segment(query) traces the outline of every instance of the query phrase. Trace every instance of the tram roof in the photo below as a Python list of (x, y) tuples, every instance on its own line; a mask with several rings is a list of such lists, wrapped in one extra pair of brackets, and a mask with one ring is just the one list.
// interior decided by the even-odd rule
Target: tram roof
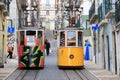
[(59, 29), (60, 30), (83, 30), (83, 28), (77, 27), (65, 27), (67, 28)]
[(25, 30), (45, 30), (43, 28), (39, 27), (40, 28), (36, 27), (23, 27), (17, 30), (21, 31), (20, 30), (22, 31)]

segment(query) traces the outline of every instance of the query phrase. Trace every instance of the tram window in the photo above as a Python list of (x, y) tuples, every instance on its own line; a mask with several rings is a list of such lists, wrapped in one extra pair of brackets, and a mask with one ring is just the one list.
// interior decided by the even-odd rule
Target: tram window
[(35, 35), (36, 33), (36, 31), (28, 31), (27, 30), (26, 35)]
[(74, 31), (69, 31), (67, 34), (67, 46), (76, 46), (76, 32)]
[(60, 46), (65, 46), (65, 35), (64, 31), (60, 33)]
[(20, 37), (18, 37), (20, 40), (20, 45), (24, 45), (24, 39), (25, 35), (24, 37), (25, 33), (24, 31), (20, 31)]
[(27, 40), (27, 45), (30, 46), (35, 46), (35, 36), (33, 36), (29, 35), (31, 36), (26, 36)]
[(82, 32), (78, 32), (78, 46), (82, 46)]
[(38, 31), (38, 45), (42, 45), (43, 44), (43, 40), (42, 31)]
[(26, 31), (26, 35), (27, 45), (30, 46), (35, 46), (35, 43), (36, 31)]
[(24, 41), (21, 40), (20, 43), (20, 45), (24, 45)]

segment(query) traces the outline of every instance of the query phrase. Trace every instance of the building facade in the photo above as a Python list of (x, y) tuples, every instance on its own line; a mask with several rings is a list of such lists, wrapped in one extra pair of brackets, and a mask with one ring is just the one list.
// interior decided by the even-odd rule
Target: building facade
[(8, 25), (9, 27), (13, 27), (15, 30), (12, 34), (12, 35), (10, 33), (7, 35), (11, 35), (11, 36), (8, 37), (8, 43), (11, 42), (12, 39), (10, 38), (14, 38), (13, 44), (12, 42), (12, 45), (14, 48), (13, 52), (14, 58), (17, 54), (17, 46), (16, 48), (17, 44), (16, 42), (18, 41), (15, 40), (16, 38), (16, 31), (18, 28), (18, 13), (16, 0), (12, 0), (10, 5), (9, 16), (7, 19), (8, 19)]
[[(118, 48), (119, 46), (119, 41), (120, 37), (119, 32), (119, 15), (118, 13), (120, 6), (119, 7), (120, 3), (119, 0), (93, 0), (93, 4), (92, 6), (91, 7), (90, 11), (89, 12), (89, 17), (91, 26), (93, 24), (98, 24), (98, 25), (100, 29), (100, 30), (93, 31), (94, 47), (94, 53), (95, 59), (95, 63), (101, 66), (101, 68), (103, 68), (107, 70), (112, 72), (114, 74), (120, 75), (120, 62), (119, 64), (120, 57), (119, 59), (120, 55), (119, 52), (120, 54), (120, 52)], [(94, 14), (94, 18), (93, 16), (91, 17), (90, 15), (92, 14)], [(96, 6), (93, 5), (95, 4), (99, 5), (97, 6)], [(95, 15), (95, 11), (98, 11), (96, 13)], [(92, 7), (93, 6), (95, 7), (92, 8)], [(93, 12), (92, 9), (93, 9), (94, 10)], [(99, 8), (96, 8), (97, 7)]]
[(42, 24), (42, 27), (45, 27), (45, 29), (52, 30), (56, 29), (55, 28), (55, 21), (54, 23), (55, 15), (55, 0), (40, 0), (39, 6), (40, 10), (40, 13), (39, 17)]
[(115, 66), (116, 64), (115, 68), (116, 72), (120, 77), (120, 48), (119, 50), (120, 44), (120, 39), (119, 41), (120, 37), (120, 9), (119, 11), (120, 7), (120, 0), (115, 0), (115, 24), (114, 29), (116, 30), (113, 31), (114, 39), (113, 38), (114, 41), (112, 42), (117, 43), (112, 45), (116, 45), (112, 48), (115, 48), (114, 55), (115, 53)]
[(9, 7), (10, 2), (6, 0), (0, 0), (0, 37), (1, 35), (0, 42), (0, 67), (4, 67), (4, 64), (6, 60), (5, 57), (7, 53), (7, 17), (9, 14), (8, 15)]

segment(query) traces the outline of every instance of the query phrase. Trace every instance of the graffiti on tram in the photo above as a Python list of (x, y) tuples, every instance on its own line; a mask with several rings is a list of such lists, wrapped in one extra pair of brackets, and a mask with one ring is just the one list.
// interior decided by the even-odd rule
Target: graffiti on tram
[(33, 48), (29, 46), (19, 46), (19, 51), (18, 49), (19, 53), (19, 57), (20, 55), (19, 60), (19, 64), (18, 62), (19, 67), (43, 67), (44, 59), (44, 47), (40, 46), (41, 47), (37, 46), (36, 46)]

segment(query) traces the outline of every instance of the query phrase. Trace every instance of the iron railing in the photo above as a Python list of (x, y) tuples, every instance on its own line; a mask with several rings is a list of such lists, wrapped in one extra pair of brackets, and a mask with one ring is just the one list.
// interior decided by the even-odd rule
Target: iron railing
[(89, 18), (90, 20), (95, 13), (95, 0), (94, 1), (89, 11)]
[(11, 1), (9, 0), (4, 0), (2, 1), (6, 6), (8, 13), (9, 11), (9, 6)]
[(117, 24), (120, 20), (120, 0), (117, 0), (115, 3), (115, 20)]
[(112, 4), (110, 0), (104, 0), (105, 2), (104, 1), (105, 5), (105, 14), (106, 14), (111, 10), (113, 9)]
[(101, 4), (98, 8), (98, 22), (102, 21), (104, 18), (103, 9), (102, 5), (103, 6), (102, 2)]

